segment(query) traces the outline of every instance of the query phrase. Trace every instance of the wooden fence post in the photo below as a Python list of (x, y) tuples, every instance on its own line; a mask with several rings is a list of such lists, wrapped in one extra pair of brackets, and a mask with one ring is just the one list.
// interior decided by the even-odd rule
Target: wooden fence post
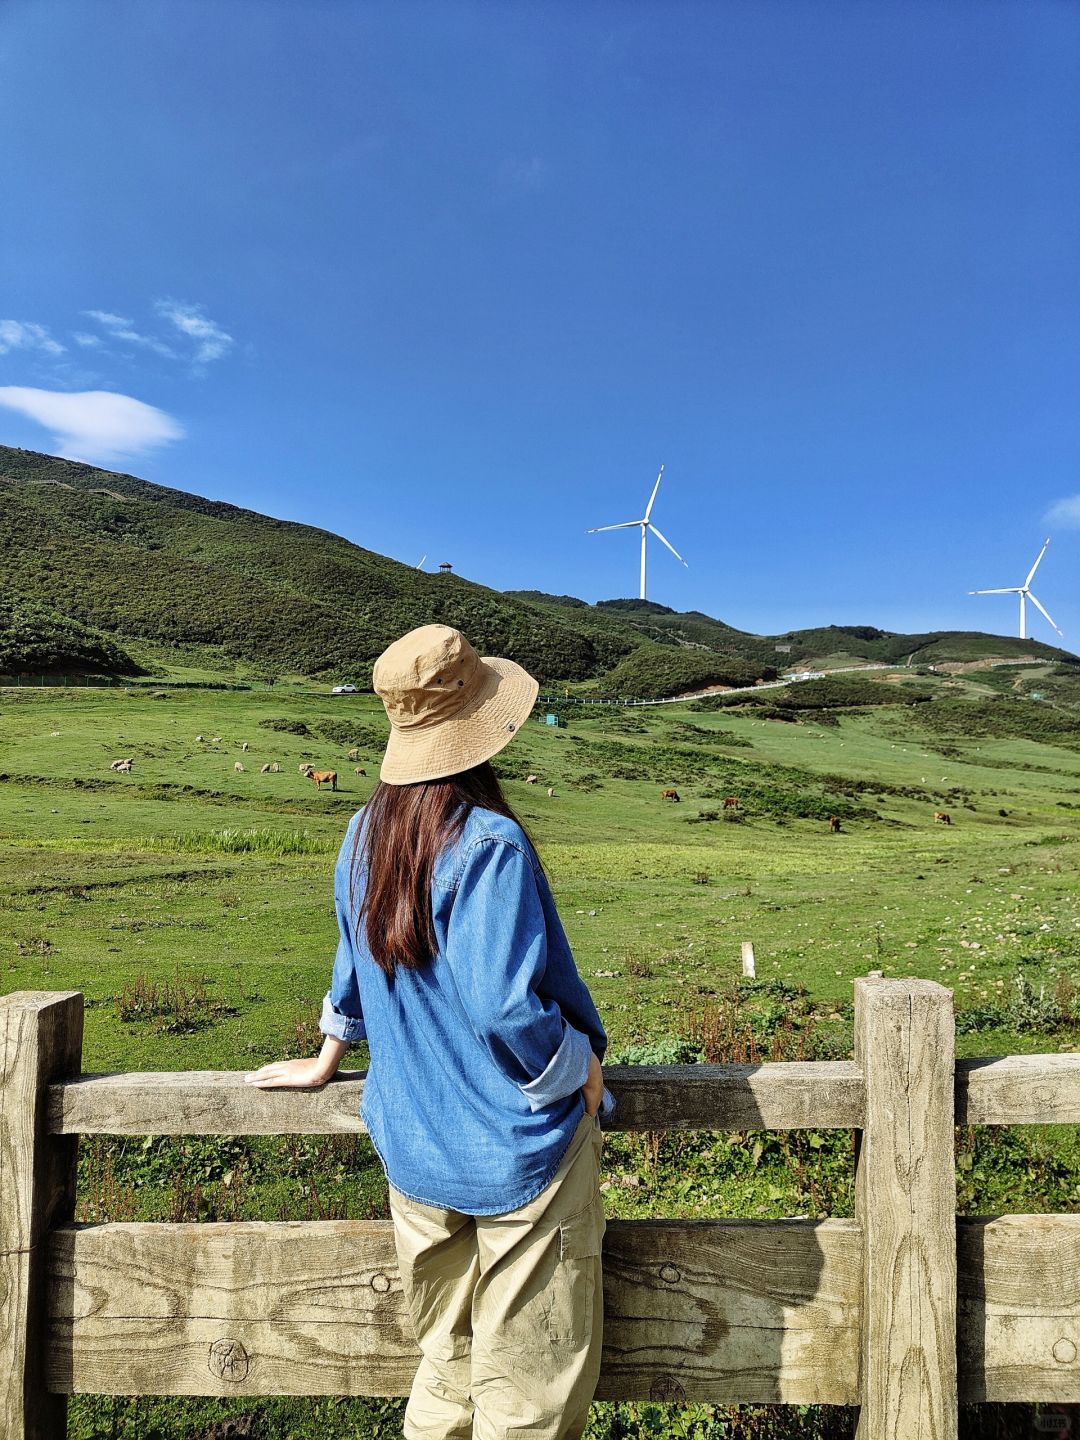
[(855, 980), (855, 1058), (865, 1078), (865, 1118), (857, 1150), (856, 1211), (864, 1241), (863, 1305), (858, 1440), (955, 1440), (958, 1424), (956, 1338), (956, 1235), (954, 1157), (954, 1028), (952, 991), (932, 981), (868, 978)]
[(66, 1397), (46, 1391), (43, 1378), (45, 1301), (45, 1242), (49, 1229), (74, 1215), (77, 1136), (49, 1136), (46, 1130), (47, 1087), (50, 1081), (80, 1073), (84, 997), (78, 992), (23, 992), (0, 997), (0, 1440), (57, 1440), (66, 1433)]

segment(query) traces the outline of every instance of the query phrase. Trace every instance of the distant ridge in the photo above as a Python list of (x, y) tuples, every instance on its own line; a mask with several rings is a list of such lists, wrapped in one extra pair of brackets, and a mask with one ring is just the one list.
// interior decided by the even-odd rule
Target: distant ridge
[(748, 684), (812, 661), (971, 662), (993, 655), (1080, 663), (1068, 652), (1035, 642), (963, 631), (904, 636), (866, 626), (832, 626), (771, 637), (749, 635), (700, 612), (679, 613), (654, 602), (618, 598), (593, 606), (575, 597), (532, 591), (497, 592), (456, 575), (427, 574), (359, 546), (325, 529), (286, 521), (124, 474), (25, 450), (0, 446), (0, 631), (0, 673), (12, 673), (22, 657), (35, 664), (130, 673), (138, 668), (126, 651), (200, 651), (230, 669), (238, 662), (271, 673), (347, 678), (366, 686), (374, 657), (399, 634), (417, 625), (439, 621), (462, 629), (483, 653), (513, 657), (544, 682), (593, 682), (596, 692), (645, 698), (714, 685)]

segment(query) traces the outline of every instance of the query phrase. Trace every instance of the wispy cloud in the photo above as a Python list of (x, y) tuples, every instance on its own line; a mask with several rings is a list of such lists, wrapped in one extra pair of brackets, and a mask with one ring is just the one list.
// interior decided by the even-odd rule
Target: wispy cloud
[(536, 190), (542, 187), (547, 181), (550, 170), (548, 162), (538, 155), (513, 157), (505, 159), (500, 167), (498, 177), (502, 186), (509, 189)]
[(100, 348), (103, 343), (101, 337), (85, 332), (72, 332), (72, 338), (76, 344), (84, 348)]
[(98, 463), (110, 463), (115, 460), (140, 456), (162, 445), (183, 438), (185, 432), (181, 424), (165, 412), (127, 395), (101, 390), (69, 393), (17, 386), (0, 387), (0, 406), (12, 410), (49, 429), (56, 452), (69, 458)]
[(111, 312), (94, 309), (88, 309), (81, 312), (86, 316), (96, 321), (104, 327), (110, 330), (118, 328), (127, 328), (134, 324), (132, 320)]
[(0, 321), (0, 355), (16, 349), (38, 350), (51, 355), (58, 355), (65, 352), (65, 347), (54, 339), (44, 327), (38, 324), (5, 319)]
[(1045, 523), (1052, 525), (1058, 525), (1067, 528), (1080, 529), (1080, 494), (1062, 498), (1049, 508), (1045, 517)]
[(206, 315), (202, 306), (167, 299), (157, 301), (154, 309), (174, 326), (179, 333), (196, 343), (194, 359), (197, 364), (204, 364), (222, 357), (234, 345), (233, 337)]
[[(110, 338), (143, 347), (166, 358), (177, 359), (175, 350), (156, 337), (139, 332), (134, 327), (134, 322), (127, 318), (107, 311), (95, 310), (87, 310), (82, 313), (94, 320), (105, 329)], [(78, 343), (87, 343), (81, 339)]]

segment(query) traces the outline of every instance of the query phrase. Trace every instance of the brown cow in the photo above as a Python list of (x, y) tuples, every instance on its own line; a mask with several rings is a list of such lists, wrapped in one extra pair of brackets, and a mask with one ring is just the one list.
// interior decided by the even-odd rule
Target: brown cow
[(951, 816), (948, 812), (936, 811), (933, 816), (934, 821), (942, 823), (946, 825), (952, 825)]
[(723, 802), (723, 809), (738, 809), (740, 804), (738, 798), (733, 796), (727, 796)]
[(832, 833), (841, 833), (841, 822), (840, 817), (834, 815), (829, 818), (829, 828)]
[(680, 802), (680, 797), (676, 789), (666, 789), (662, 791), (662, 799), (676, 802)]
[(324, 771), (317, 771), (312, 768), (308, 773), (307, 778), (311, 779), (316, 785), (317, 789), (321, 789), (322, 783), (329, 783), (332, 790), (336, 791), (337, 787), (337, 772), (332, 770)]

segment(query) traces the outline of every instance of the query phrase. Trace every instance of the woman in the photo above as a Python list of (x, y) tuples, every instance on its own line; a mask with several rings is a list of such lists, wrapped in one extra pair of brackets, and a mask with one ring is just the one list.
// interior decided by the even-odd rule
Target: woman
[(432, 624), (407, 633), (378, 657), (372, 677), (392, 725), (377, 789), (348, 827), (334, 874), (340, 941), (319, 1025), (325, 1037), (319, 1057), (268, 1064), (245, 1078), (253, 1085), (318, 1087), (332, 1078), (349, 1044), (366, 1038), (371, 1056), (360, 1111), (386, 1173), (403, 1294), (422, 1355), (405, 1413), (405, 1440), (491, 1439), (526, 1427), (533, 1440), (576, 1440), (584, 1428), (599, 1370), (603, 1315), (600, 1245), (606, 1227), (599, 1187), (601, 1120), (615, 1108), (600, 1067), (608, 1039), (588, 991), (579, 977), (536, 852), (503, 796), (489, 760), (510, 741), (531, 714), (539, 684), (513, 661), (480, 657), (459, 630)]

